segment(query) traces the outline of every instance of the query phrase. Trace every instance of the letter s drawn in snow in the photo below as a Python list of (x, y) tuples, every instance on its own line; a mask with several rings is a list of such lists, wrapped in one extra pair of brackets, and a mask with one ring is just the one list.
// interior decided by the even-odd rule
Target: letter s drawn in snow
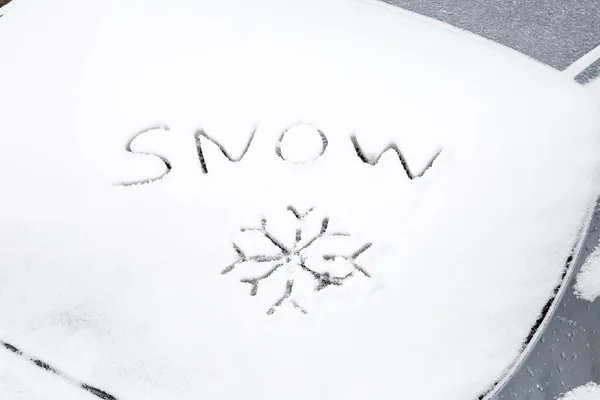
[(140, 136), (150, 132), (159, 130), (166, 131), (170, 130), (168, 126), (164, 126), (155, 126), (144, 130), (138, 133), (131, 138), (127, 143), (125, 147), (126, 151), (133, 154), (139, 154), (149, 156), (153, 156), (158, 158), (164, 163), (165, 167), (165, 172), (157, 177), (138, 181), (128, 182), (121, 182), (116, 185), (120, 186), (129, 186), (145, 184), (151, 183), (161, 179), (165, 177), (171, 171), (172, 167), (170, 162), (163, 156), (158, 154), (147, 152), (134, 151), (131, 147), (132, 145)]

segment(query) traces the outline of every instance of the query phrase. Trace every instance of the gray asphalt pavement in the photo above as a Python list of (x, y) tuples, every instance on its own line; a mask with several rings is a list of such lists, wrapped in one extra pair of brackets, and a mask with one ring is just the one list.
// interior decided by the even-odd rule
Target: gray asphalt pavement
[(575, 77), (575, 79), (578, 83), (585, 84), (590, 82), (596, 78), (600, 76), (600, 58), (594, 62), (590, 65), (584, 70)]
[(600, 44), (600, 0), (381, 0), (423, 15), (428, 16), (482, 36), (507, 46), (555, 68), (562, 70)]

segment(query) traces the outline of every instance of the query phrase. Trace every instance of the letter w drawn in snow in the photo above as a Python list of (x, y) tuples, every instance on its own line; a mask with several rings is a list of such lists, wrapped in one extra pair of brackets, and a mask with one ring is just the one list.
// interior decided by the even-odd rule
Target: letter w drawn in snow
[(204, 174), (208, 173), (208, 169), (205, 157), (203, 152), (202, 145), (203, 138), (211, 142), (216, 145), (226, 158), (231, 162), (237, 162), (241, 161), (246, 154), (251, 144), (253, 139), (256, 132), (256, 127), (252, 132), (248, 141), (240, 156), (236, 158), (231, 156), (223, 146), (218, 142), (206, 134), (205, 130), (200, 130), (195, 133), (196, 146), (197, 150), (198, 157), (200, 162), (202, 171)]
[(432, 166), (434, 162), (440, 154), (442, 150), (438, 151), (421, 171), (420, 173), (414, 174), (411, 170), (403, 154), (395, 143), (391, 143), (376, 156), (370, 156), (366, 155), (359, 143), (356, 136), (352, 135), (351, 140), (357, 155), (362, 162), (372, 165), (376, 165), (379, 161), (385, 152), (391, 150), (395, 151), (407, 176), (411, 180), (423, 176), (428, 169)]

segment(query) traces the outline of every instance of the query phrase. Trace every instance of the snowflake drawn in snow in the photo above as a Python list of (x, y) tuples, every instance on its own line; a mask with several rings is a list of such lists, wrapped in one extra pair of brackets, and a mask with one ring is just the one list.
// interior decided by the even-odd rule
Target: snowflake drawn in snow
[[(316, 243), (328, 237), (350, 237), (349, 233), (329, 232), (329, 217), (323, 217), (320, 222), (320, 229), (318, 233), (308, 238), (304, 238), (303, 229), (307, 219), (313, 208), (302, 214), (294, 207), (290, 206), (286, 209), (291, 212), (300, 225), (296, 230), (293, 245), (288, 247), (268, 230), (266, 218), (262, 218), (260, 228), (240, 228), (241, 232), (256, 232), (266, 238), (276, 253), (268, 254), (247, 255), (237, 243), (232, 243), (238, 259), (221, 272), (225, 275), (235, 270), (244, 274), (244, 268), (250, 265), (260, 265), (259, 273), (252, 274), (251, 268), (247, 271), (249, 275), (241, 278), (240, 282), (251, 285), (250, 295), (256, 297), (263, 282), (267, 282), (275, 273), (282, 273), (286, 274), (285, 287), (281, 288), (281, 296), (273, 300), (273, 305), (267, 310), (267, 314), (271, 315), (283, 304), (287, 301), (304, 314), (308, 313), (298, 302), (293, 295), (298, 279), (298, 273), (310, 277), (313, 292), (319, 292), (328, 287), (341, 286), (349, 279), (357, 275), (371, 279), (371, 274), (355, 261), (358, 257), (371, 247), (372, 243), (366, 243), (360, 246), (349, 254), (340, 254), (333, 252), (321, 255), (318, 268), (308, 265), (307, 258), (314, 258), (310, 254)], [(344, 266), (340, 272), (339, 264), (336, 268), (329, 268), (327, 264), (341, 261)], [(301, 281), (306, 284), (306, 278)]]

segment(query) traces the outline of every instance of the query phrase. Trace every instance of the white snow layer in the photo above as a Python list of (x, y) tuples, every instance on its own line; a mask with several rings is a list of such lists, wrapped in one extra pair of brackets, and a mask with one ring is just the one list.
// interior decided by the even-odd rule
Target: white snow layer
[(575, 286), (575, 290), (578, 297), (591, 302), (595, 300), (600, 294), (600, 247), (596, 247), (592, 253), (587, 258), (579, 273), (577, 274), (577, 278)]
[(587, 85), (586, 86), (590, 88), (590, 90), (594, 91), (595, 94), (598, 100), (598, 104), (600, 105), (600, 78), (596, 78), (595, 80), (591, 82)]
[[(519, 354), (524, 341), (557, 283), (599, 192), (600, 117), (592, 94), (553, 70), (505, 48), (381, 4), (351, 0), (221, 0), (217, 1), (17, 0), (0, 20), (0, 244), (0, 338), (76, 378), (124, 400), (205, 399), (474, 399), (499, 379)], [(384, 154), (376, 166), (358, 158), (351, 136), (371, 162), (388, 144), (395, 143), (415, 176), (442, 150), (421, 178), (409, 179), (393, 150)], [(36, 368), (12, 368), (9, 360), (6, 369), (21, 375), (46, 373)], [(277, 271), (259, 282), (256, 296), (250, 295), (256, 281), (280, 263)], [(263, 216), (268, 230), (279, 247), (260, 230)], [(204, 134), (221, 144), (233, 163)]]
[(591, 382), (576, 388), (564, 395), (560, 400), (596, 400), (600, 399), (600, 385), (593, 382)]
[(41, 369), (32, 367), (27, 361), (20, 359), (15, 355), (8, 352), (0, 352), (0, 400), (96, 400), (99, 398), (85, 391), (75, 385)]

